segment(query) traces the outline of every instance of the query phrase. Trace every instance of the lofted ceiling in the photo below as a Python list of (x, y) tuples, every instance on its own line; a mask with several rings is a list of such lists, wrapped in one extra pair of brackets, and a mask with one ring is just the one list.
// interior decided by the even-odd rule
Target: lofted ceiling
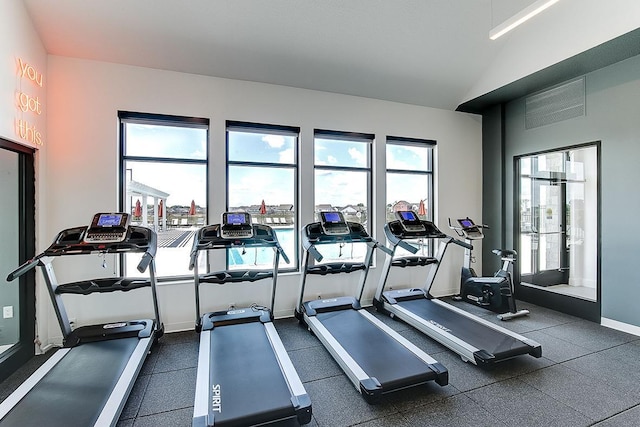
[(490, 29), (535, 0), (181, 0), (23, 0), (46, 49), (50, 54), (211, 76), (268, 83), (379, 99), (452, 110), (465, 101), (465, 96), (499, 53), (505, 40), (491, 41), (488, 36)]

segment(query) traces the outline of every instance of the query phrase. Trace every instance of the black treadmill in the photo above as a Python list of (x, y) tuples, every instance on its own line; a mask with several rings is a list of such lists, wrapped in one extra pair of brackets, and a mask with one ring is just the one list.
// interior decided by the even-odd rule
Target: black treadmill
[[(396, 213), (397, 220), (385, 225), (384, 230), (393, 252), (386, 258), (374, 300), (374, 304), (378, 310), (399, 318), (459, 354), (463, 360), (477, 365), (486, 366), (518, 356), (528, 354), (537, 358), (541, 357), (542, 349), (540, 344), (526, 337), (508, 330), (433, 297), (430, 290), (448, 245), (453, 243), (466, 248), (471, 245), (448, 236), (440, 231), (432, 222), (421, 220), (413, 211), (401, 211)], [(385, 291), (391, 266), (401, 268), (430, 266), (424, 289), (409, 288)], [(416, 256), (417, 248), (406, 241), (417, 239), (428, 239), (441, 240), (436, 257)], [(394, 257), (397, 247), (401, 247), (415, 255)]]
[[(249, 214), (241, 212), (223, 213), (222, 223), (203, 227), (196, 234), (191, 254), (190, 268), (194, 270), (196, 304), (196, 331), (200, 332), (200, 342), (193, 421), (193, 427), (210, 426), (289, 425), (308, 424), (311, 420), (311, 403), (300, 379), (272, 323), (279, 260), (280, 256), (287, 260), (274, 231), (266, 225), (253, 225)], [(271, 279), (271, 302), (269, 308), (256, 305), (224, 311), (210, 312), (200, 316), (200, 284), (230, 284), (263, 280)], [(232, 250), (244, 250), (251, 248), (273, 248), (273, 270), (248, 269), (219, 271), (205, 274), (198, 273), (198, 255), (203, 252), (217, 249)]]
[[(129, 225), (129, 215), (125, 213), (101, 213), (95, 215), (91, 226), (66, 229), (58, 233), (50, 247), (9, 274), (7, 281), (16, 279), (35, 267), (40, 266), (63, 336), (63, 348), (59, 349), (0, 405), (0, 426), (115, 426), (145, 359), (153, 344), (164, 333), (157, 305), (155, 270), (156, 233), (148, 228)], [(151, 287), (155, 318), (85, 326), (72, 330), (62, 299), (65, 294), (85, 295)], [(94, 254), (119, 254), (136, 252), (143, 254), (137, 268), (142, 273), (147, 271), (150, 278), (107, 277), (62, 284), (57, 283), (52, 263), (55, 258), (63, 256)]]
[[(421, 385), (434, 380), (441, 386), (448, 385), (448, 372), (445, 367), (361, 307), (360, 302), (374, 251), (378, 244), (367, 233), (360, 223), (346, 222), (340, 212), (320, 212), (321, 221), (306, 225), (302, 232), (304, 252), (299, 298), (295, 316), (311, 330), (324, 345), (368, 403), (375, 403), (385, 394), (410, 387)], [(361, 271), (357, 297), (349, 296), (314, 300), (303, 302), (307, 276), (347, 273)], [(310, 253), (319, 263), (323, 258), (315, 246), (337, 243), (353, 243), (367, 245), (367, 251), (363, 263), (335, 262), (312, 265), (309, 258)]]

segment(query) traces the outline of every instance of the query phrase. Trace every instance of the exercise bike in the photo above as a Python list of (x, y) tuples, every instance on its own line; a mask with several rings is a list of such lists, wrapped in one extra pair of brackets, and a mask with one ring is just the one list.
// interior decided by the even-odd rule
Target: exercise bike
[[(472, 255), (471, 249), (465, 248), (463, 266), (461, 272), (460, 295), (454, 296), (454, 300), (461, 300), (497, 313), (500, 320), (507, 320), (528, 315), (530, 310), (517, 310), (514, 294), (512, 275), (509, 268), (516, 260), (517, 254), (515, 250), (493, 249), (493, 253), (501, 258), (502, 266), (492, 277), (478, 277), (471, 265), (475, 261)], [(469, 217), (462, 219), (458, 219), (458, 226), (451, 223), (449, 218), (449, 227), (455, 231), (460, 237), (464, 237), (466, 243), (470, 244), (475, 240), (480, 240), (484, 238), (483, 229), (489, 226), (475, 224)]]

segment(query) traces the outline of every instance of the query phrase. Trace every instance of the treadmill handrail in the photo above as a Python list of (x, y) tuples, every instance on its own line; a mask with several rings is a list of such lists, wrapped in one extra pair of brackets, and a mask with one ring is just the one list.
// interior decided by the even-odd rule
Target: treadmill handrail
[(44, 254), (40, 254), (27, 261), (20, 266), (16, 269), (8, 274), (6, 281), (10, 282), (23, 275), (37, 266), (40, 261), (40, 258), (44, 257)]
[(290, 262), (288, 257), (279, 243), (277, 236), (271, 227), (265, 225), (253, 224), (253, 236), (250, 238), (244, 238), (230, 239), (220, 237), (221, 224), (212, 224), (200, 228), (196, 233), (190, 255), (189, 271), (193, 269), (197, 260), (198, 252), (203, 250), (226, 249), (237, 247), (273, 247), (282, 257), (286, 264)]

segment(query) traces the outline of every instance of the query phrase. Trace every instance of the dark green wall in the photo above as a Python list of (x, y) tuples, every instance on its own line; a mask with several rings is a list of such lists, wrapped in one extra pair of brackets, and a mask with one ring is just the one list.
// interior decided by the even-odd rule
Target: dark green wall
[[(494, 223), (493, 215), (500, 215), (492, 206), (498, 200), (497, 193), (501, 191), (505, 209), (500, 216), (504, 225), (502, 236), (506, 247), (512, 247), (514, 238), (514, 156), (597, 141), (601, 141), (600, 172), (601, 197), (600, 218), (601, 299), (602, 317), (640, 327), (640, 311), (637, 306), (640, 295), (640, 274), (636, 268), (640, 244), (640, 236), (632, 226), (640, 215), (640, 96), (640, 56), (636, 56), (585, 75), (586, 112), (584, 116), (529, 130), (524, 129), (524, 97), (504, 104), (504, 120), (499, 120), (494, 106), (483, 115), (483, 149), (487, 151), (483, 156), (484, 207), (483, 211), (484, 221)], [(503, 123), (505, 169), (502, 179), (497, 180), (491, 159), (499, 152), (497, 135)]]
[(482, 131), (483, 145), (483, 193), (482, 222), (492, 227), (486, 231), (482, 246), (482, 275), (490, 275), (499, 268), (500, 260), (490, 251), (497, 248), (504, 248), (504, 231), (503, 222), (504, 211), (502, 178), (504, 166), (503, 151), (503, 105), (497, 105), (486, 110), (483, 114), (483, 127)]

